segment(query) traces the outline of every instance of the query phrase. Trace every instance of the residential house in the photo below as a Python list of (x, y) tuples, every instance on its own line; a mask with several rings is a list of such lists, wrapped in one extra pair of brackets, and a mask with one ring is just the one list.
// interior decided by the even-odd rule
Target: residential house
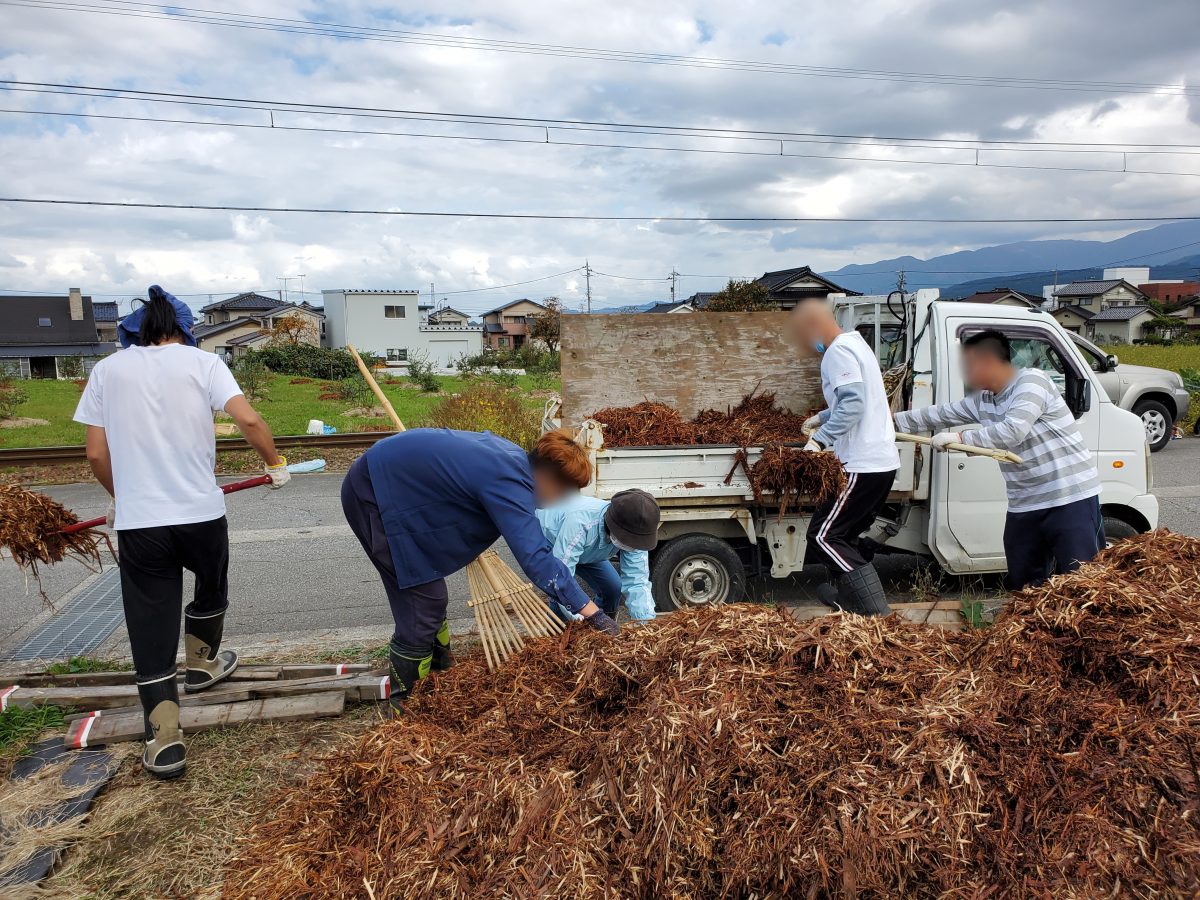
[(451, 307), (441, 307), (430, 312), (426, 320), (429, 325), (445, 325), (468, 326), (470, 323), (470, 316)]
[(861, 296), (860, 292), (849, 290), (812, 271), (808, 266), (763, 273), (756, 281), (766, 287), (770, 297), (783, 309), (791, 309), (801, 300), (815, 297), (823, 299), (832, 294), (843, 294), (849, 296)]
[(1175, 318), (1181, 320), (1186, 329), (1193, 332), (1200, 331), (1200, 297), (1197, 297), (1191, 304), (1174, 311), (1170, 315)]
[(1145, 304), (1147, 298), (1137, 287), (1123, 279), (1107, 279), (1103, 280), (1073, 282), (1059, 288), (1054, 294), (1057, 305), (1076, 305), (1095, 312), (1114, 306), (1128, 306)]
[(1079, 306), (1067, 305), (1058, 307), (1051, 312), (1052, 317), (1066, 330), (1082, 335), (1086, 332), (1086, 324), (1096, 313)]
[(1200, 281), (1156, 281), (1138, 285), (1139, 289), (1146, 297), (1159, 303), (1168, 308), (1200, 297)]
[(1041, 308), (1042, 298), (1038, 296), (1029, 294), (1005, 287), (998, 287), (987, 291), (981, 291), (961, 299), (961, 302), (979, 303), (1026, 308)]
[(693, 297), (687, 300), (683, 300), (670, 302), (656, 302), (649, 308), (644, 311), (648, 313), (690, 313), (695, 311), (696, 307), (693, 302)]
[(343, 347), (349, 344), (383, 358), (391, 366), (406, 367), (412, 354), (424, 354), (436, 368), (449, 369), (461, 356), (478, 353), (482, 346), (480, 329), (478, 325), (446, 323), (435, 313), (422, 319), (427, 306), (420, 301), (418, 292), (411, 290), (375, 290), (342, 289), (323, 291), (326, 331), (324, 346)]
[(517, 349), (524, 345), (528, 338), (527, 318), (544, 313), (548, 310), (543, 304), (527, 299), (520, 299), (496, 308), (483, 315), (484, 346), (489, 349)]
[(94, 319), (96, 324), (98, 340), (103, 343), (114, 343), (118, 340), (117, 329), (119, 318), (118, 305), (116, 301), (94, 301), (92, 305)]
[[(244, 294), (230, 300), (206, 306), (201, 311), (206, 321), (193, 327), (193, 334), (200, 349), (216, 353), (229, 362), (249, 351), (266, 345), (271, 339), (277, 324), (285, 318), (298, 317), (307, 321), (309, 326), (298, 337), (302, 342), (320, 345), (325, 327), (325, 314), (320, 308), (306, 304), (283, 304), (260, 295)], [(262, 304), (263, 299), (270, 301), (268, 305)]]
[(1155, 319), (1156, 313), (1147, 305), (1111, 306), (1096, 313), (1087, 322), (1087, 337), (1098, 344), (1131, 344), (1144, 338), (1146, 326)]
[(91, 297), (83, 296), (79, 288), (70, 288), (68, 295), (46, 296), (0, 296), (0, 375), (24, 378), (73, 378), (86, 376), (98, 360), (116, 349), (115, 343), (100, 340)]

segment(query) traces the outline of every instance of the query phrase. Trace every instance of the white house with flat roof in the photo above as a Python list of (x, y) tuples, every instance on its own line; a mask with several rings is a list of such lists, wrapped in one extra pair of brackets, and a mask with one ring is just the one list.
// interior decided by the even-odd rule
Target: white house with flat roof
[(425, 354), (438, 369), (450, 369), (461, 356), (478, 353), (482, 348), (482, 332), (480, 328), (456, 324), (428, 324), (427, 317), (429, 310), (416, 290), (339, 289), (322, 291), (326, 324), (325, 346), (337, 348), (349, 344), (384, 358), (390, 366), (405, 367), (412, 354)]

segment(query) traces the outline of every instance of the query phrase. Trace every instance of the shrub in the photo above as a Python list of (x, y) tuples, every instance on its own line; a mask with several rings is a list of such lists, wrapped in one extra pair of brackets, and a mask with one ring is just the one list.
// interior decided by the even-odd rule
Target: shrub
[(490, 431), (527, 449), (531, 448), (540, 434), (541, 421), (539, 412), (526, 406), (518, 394), (493, 383), (483, 382), (473, 385), (461, 394), (445, 398), (433, 409), (430, 423), (436, 427), (470, 431)]
[(427, 354), (422, 352), (416, 352), (409, 355), (408, 368), (408, 378), (426, 392), (435, 393), (440, 390), (440, 383), (435, 374), (435, 369)]
[(4, 377), (0, 382), (0, 419), (13, 418), (18, 407), (27, 401), (28, 397), (27, 393), (23, 387)]
[[(302, 343), (267, 346), (258, 352), (265, 366), (273, 372), (301, 377), (340, 380), (355, 375), (358, 370), (353, 358), (346, 350), (324, 348)], [(372, 359), (369, 355), (363, 355), (364, 361), (371, 366)]]
[(245, 396), (249, 400), (257, 400), (265, 398), (271, 374), (264, 362), (261, 351), (250, 351), (236, 360), (231, 368), (234, 375)]
[(339, 381), (333, 391), (337, 399), (350, 403), (357, 407), (372, 407), (375, 402), (375, 397), (370, 387), (359, 373)]
[(59, 356), (57, 366), (59, 378), (75, 380), (84, 376), (83, 360), (77, 356)]

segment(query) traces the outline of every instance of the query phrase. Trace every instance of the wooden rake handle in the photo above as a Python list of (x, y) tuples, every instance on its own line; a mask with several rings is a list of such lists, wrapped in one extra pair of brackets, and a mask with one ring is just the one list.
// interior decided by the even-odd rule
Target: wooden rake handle
[[(237, 482), (226, 484), (221, 487), (222, 493), (227, 494), (271, 483), (271, 478), (267, 474)], [(69, 534), (104, 525), (106, 521), (106, 516), (101, 516), (94, 519), (78, 522), (61, 529), (58, 533)]]
[[(956, 442), (946, 445), (948, 449), (973, 455), (990, 457), (1000, 462), (1019, 464), (1024, 461), (1019, 455), (1006, 450), (978, 447)], [(929, 445), (933, 440), (929, 437), (898, 432), (895, 437), (900, 441)]]
[(346, 348), (352, 356), (364, 379), (393, 422), (397, 432), (404, 432), (406, 428), (395, 411), (391, 403), (381, 389), (370, 371), (353, 345), (347, 343)]

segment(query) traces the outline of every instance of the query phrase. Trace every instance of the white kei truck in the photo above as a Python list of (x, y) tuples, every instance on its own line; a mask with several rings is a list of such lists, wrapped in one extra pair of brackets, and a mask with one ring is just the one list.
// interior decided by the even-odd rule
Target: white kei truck
[[(961, 341), (973, 333), (994, 328), (1010, 337), (1017, 366), (1042, 368), (1060, 387), (1095, 460), (1102, 485), (1101, 503), (1108, 541), (1157, 528), (1158, 502), (1153, 493), (1149, 446), (1141, 418), (1113, 403), (1068, 333), (1049, 314), (1030, 309), (939, 300), (937, 290), (918, 290), (915, 294), (865, 297), (831, 297), (843, 329), (856, 330), (874, 347), (884, 369), (907, 364), (911, 373), (911, 398), (902, 406), (912, 409), (961, 399), (965, 391), (960, 366)], [(586, 491), (604, 499), (630, 487), (646, 490), (657, 498), (663, 511), (659, 546), (651, 556), (651, 578), (658, 608), (664, 611), (736, 600), (742, 596), (747, 574), (784, 578), (802, 569), (805, 563), (806, 535), (811, 506), (781, 516), (768, 497), (757, 503), (744, 467), (735, 464), (736, 446), (703, 446), (603, 448), (601, 425), (589, 419), (579, 426), (595, 460), (596, 477)], [(1002, 535), (1007, 505), (1005, 488), (996, 459), (955, 452), (934, 452), (921, 444), (898, 443), (901, 462), (887, 505), (867, 536), (882, 546), (879, 551), (930, 555), (951, 575), (1005, 571)], [(757, 460), (760, 451), (750, 447), (748, 463)]]

